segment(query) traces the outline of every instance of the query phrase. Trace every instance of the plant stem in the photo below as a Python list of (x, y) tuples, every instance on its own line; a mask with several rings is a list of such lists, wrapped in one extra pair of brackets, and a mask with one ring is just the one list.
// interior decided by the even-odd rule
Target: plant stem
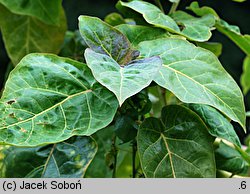
[(113, 169), (112, 178), (116, 178), (116, 171), (117, 159), (117, 155), (116, 140), (116, 136), (114, 135), (112, 139), (112, 149), (114, 160), (114, 164)]
[(175, 12), (180, 2), (180, 0), (178, 0), (178, 1), (173, 3), (170, 9), (169, 14), (171, 14)]
[(164, 14), (164, 10), (162, 5), (160, 1), (161, 0), (154, 0), (156, 5), (160, 8), (160, 9)]
[(136, 157), (137, 147), (137, 143), (135, 139), (132, 144), (132, 177), (135, 178), (136, 176), (137, 171), (136, 168)]
[(163, 107), (167, 105), (166, 98), (166, 90), (163, 88), (159, 86), (157, 86), (157, 89), (159, 96), (161, 104)]

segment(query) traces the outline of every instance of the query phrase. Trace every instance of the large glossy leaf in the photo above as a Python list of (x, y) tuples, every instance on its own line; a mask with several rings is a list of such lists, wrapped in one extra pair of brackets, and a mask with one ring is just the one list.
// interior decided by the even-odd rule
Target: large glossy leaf
[(60, 24), (57, 26), (45, 24), (39, 20), (33, 17), (29, 16), (17, 15), (10, 12), (0, 4), (0, 25), (1, 31), (7, 52), (11, 60), (15, 65), (26, 55), (33, 52), (53, 53), (57, 54), (59, 51), (64, 39), (64, 35), (66, 30), (66, 21), (63, 9), (60, 10)]
[(162, 111), (161, 120), (154, 118), (147, 118), (142, 124), (139, 130), (138, 137), (138, 149), (142, 167), (146, 177), (172, 177), (176, 178), (193, 177), (215, 177), (215, 163), (213, 149), (213, 138), (208, 134), (206, 126), (203, 123), (198, 116), (188, 109), (184, 107), (176, 105), (166, 106)]
[(1, 169), (0, 174), (1, 177), (10, 178), (24, 178), (22, 177), (31, 178), (79, 178), (83, 177), (87, 168), (93, 159), (95, 155), (97, 150), (97, 146), (95, 142), (92, 138), (88, 137), (74, 137), (64, 142), (57, 144), (44, 146), (40, 147), (30, 148), (26, 148), (10, 147), (2, 151), (3, 156)]
[[(212, 15), (205, 16), (201, 18), (196, 18), (184, 12), (180, 11), (176, 12), (173, 16), (173, 20), (170, 16), (164, 14), (159, 8), (152, 4), (143, 1), (137, 0), (138, 1), (133, 1), (125, 3), (120, 1), (121, 5), (131, 9), (143, 15), (143, 17), (148, 23), (161, 28), (165, 29), (170, 32), (182, 35), (186, 37), (191, 40), (198, 41), (204, 41), (208, 40), (211, 36), (210, 28), (214, 25), (215, 21), (215, 17)], [(177, 24), (180, 24), (182, 30), (180, 30)]]
[(158, 28), (148, 27), (146, 26), (134, 25), (123, 24), (115, 27), (122, 32), (129, 40), (134, 47), (137, 47), (140, 42), (148, 40), (152, 40), (158, 38), (170, 37), (169, 36), (169, 35), (165, 30)]
[(60, 24), (60, 16), (62, 0), (53, 0), (51, 1), (45, 0), (0, 0), (0, 3), (7, 7), (11, 12), (17, 14), (22, 15), (26, 15), (35, 17), (43, 22), (47, 24), (55, 25)]
[(234, 174), (245, 173), (247, 172), (248, 168), (248, 163), (242, 157), (240, 153), (233, 148), (229, 146), (222, 141), (219, 143), (219, 147), (215, 150), (216, 163), (217, 169), (226, 171), (231, 172)]
[(192, 110), (197, 113), (207, 126), (207, 127), (209, 130), (209, 132), (212, 136), (227, 140), (228, 141), (240, 147), (241, 147), (241, 144), (239, 139), (233, 127), (229, 121), (220, 113), (215, 109), (211, 107), (206, 105), (196, 104), (188, 104), (187, 106)]
[(22, 60), (11, 73), (7, 82), (0, 102), (5, 104), (4, 111), (0, 111), (0, 118), (2, 118), (0, 125), (0, 143), (22, 146), (34, 146), (49, 143), (55, 143), (65, 140), (74, 135), (90, 135), (103, 128), (111, 122), (115, 114), (118, 104), (113, 94), (96, 82), (89, 69), (85, 64), (76, 61), (47, 54), (31, 54), (22, 59)]
[(128, 64), (124, 66), (120, 66), (116, 61), (107, 55), (101, 54), (95, 52), (90, 49), (85, 49), (85, 57), (87, 64), (90, 68), (96, 80), (100, 83), (106, 87), (115, 94), (119, 102), (120, 107), (126, 99), (134, 95), (139, 92), (150, 84), (154, 78), (154, 77), (158, 72), (162, 64), (160, 57), (153, 57), (145, 59), (139, 60), (135, 60)]
[(130, 47), (130, 43), (126, 37), (118, 30), (99, 19), (100, 18), (85, 16), (80, 16), (79, 19), (79, 29), (82, 36), (85, 41), (89, 47), (93, 50), (98, 53), (105, 54), (109, 55), (111, 57), (120, 64), (122, 65), (127, 63), (131, 61), (133, 57), (133, 52)]
[(238, 26), (228, 24), (227, 22), (219, 18), (219, 17), (215, 11), (212, 8), (204, 6), (205, 7), (199, 7), (199, 6), (198, 2), (193, 2), (188, 8), (188, 9), (193, 11), (196, 14), (200, 16), (205, 16), (203, 15), (211, 14), (215, 16), (217, 20), (216, 22), (216, 26), (217, 30), (218, 30), (229, 38), (237, 45), (248, 55), (250, 55), (250, 35), (242, 35)]
[(241, 86), (242, 84), (244, 94), (248, 94), (247, 93), (250, 89), (250, 56), (249, 56), (245, 58), (243, 65), (243, 73), (241, 77)]
[(184, 40), (175, 38), (168, 38), (164, 39), (159, 39), (140, 43), (139, 48), (143, 57), (160, 56), (163, 61), (163, 65), (159, 72), (159, 74), (154, 80), (161, 86), (171, 91), (182, 101), (188, 103), (197, 103), (210, 105), (218, 109), (233, 120), (239, 123), (245, 129), (245, 113), (242, 93), (234, 80), (223, 68), (216, 56), (211, 52), (201, 48), (197, 47), (190, 43)]

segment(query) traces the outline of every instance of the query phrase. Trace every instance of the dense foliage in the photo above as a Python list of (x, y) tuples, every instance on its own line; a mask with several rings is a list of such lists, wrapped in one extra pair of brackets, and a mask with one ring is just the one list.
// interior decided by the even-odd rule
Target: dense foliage
[(218, 177), (249, 176), (250, 156), (250, 138), (243, 147), (230, 121), (237, 122), (246, 133), (246, 116), (243, 95), (239, 86), (223, 67), (217, 57), (221, 54), (222, 44), (210, 41), (213, 30), (217, 30), (232, 40), (246, 55), (241, 83), (245, 95), (250, 89), (250, 35), (242, 35), (238, 27), (228, 24), (211, 7), (200, 7), (198, 2), (193, 1), (185, 11), (177, 10), (180, 0), (170, 0), (172, 6), (167, 13), (159, 0), (152, 3), (140, 0), (118, 1), (116, 7), (119, 12), (107, 15), (104, 21), (96, 17), (86, 16), (79, 16), (79, 31), (66, 31), (66, 20), (61, 0), (50, 1), (46, 0), (0, 0), (0, 27), (7, 53), (11, 60), (10, 68), (0, 100), (0, 177), (164, 177)]

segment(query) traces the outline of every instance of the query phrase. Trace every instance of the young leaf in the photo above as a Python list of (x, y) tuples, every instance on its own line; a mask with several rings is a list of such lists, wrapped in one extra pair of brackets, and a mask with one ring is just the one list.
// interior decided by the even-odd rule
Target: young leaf
[(220, 113), (215, 109), (211, 107), (206, 105), (196, 104), (188, 104), (187, 106), (192, 110), (197, 113), (207, 126), (207, 127), (209, 130), (209, 132), (212, 136), (227, 140), (228, 141), (240, 147), (241, 147), (241, 144), (239, 139), (233, 127), (229, 121)]
[(135, 60), (128, 64), (124, 66), (120, 66), (115, 60), (108, 56), (104, 54), (100, 54), (95, 52), (90, 49), (85, 49), (85, 57), (87, 64), (91, 70), (96, 80), (115, 94), (119, 102), (120, 107), (126, 99), (134, 95), (139, 92), (150, 84), (154, 78), (154, 77), (158, 72), (162, 64), (160, 57), (155, 57), (147, 58), (139, 60)]
[(219, 143), (219, 147), (215, 150), (216, 163), (217, 169), (226, 171), (230, 172), (234, 174), (246, 173), (248, 168), (248, 163), (244, 160), (239, 152), (227, 145), (222, 141)]
[(245, 58), (243, 65), (243, 73), (241, 77), (241, 86), (242, 84), (244, 94), (248, 94), (247, 93), (250, 89), (250, 56), (249, 56)]
[(120, 31), (128, 38), (132, 45), (132, 46), (137, 47), (139, 43), (148, 40), (153, 40), (153, 39), (169, 37), (169, 35), (164, 29), (149, 27), (145, 26), (135, 25), (122, 24), (115, 27)]
[(165, 39), (160, 39), (142, 42), (138, 47), (143, 57), (160, 56), (163, 61), (163, 65), (159, 72), (158, 76), (156, 76), (154, 80), (161, 86), (171, 91), (182, 101), (186, 103), (195, 103), (211, 105), (219, 110), (233, 120), (237, 122), (245, 129), (245, 113), (242, 93), (239, 87), (233, 79), (224, 69), (215, 55), (213, 55), (210, 51), (197, 47), (183, 39), (171, 38), (167, 38)]
[(2, 166), (0, 173), (1, 177), (12, 178), (24, 178), (22, 177), (31, 178), (79, 178), (83, 177), (89, 165), (93, 159), (95, 155), (97, 150), (97, 146), (95, 142), (92, 138), (88, 137), (74, 137), (64, 142), (57, 144), (44, 146), (40, 147), (30, 148), (26, 148), (10, 147), (3, 150), (2, 153), (4, 157), (1, 162)]
[(117, 101), (112, 93), (96, 82), (89, 69), (85, 64), (76, 61), (47, 54), (31, 54), (22, 59), (22, 60), (11, 73), (7, 82), (0, 102), (5, 104), (4, 111), (0, 111), (0, 118), (2, 118), (0, 125), (0, 143), (22, 146), (35, 146), (47, 143), (56, 143), (67, 139), (75, 135), (90, 135), (103, 128), (112, 121), (117, 109), (118, 105)]
[(140, 127), (138, 135), (138, 149), (141, 162), (142, 168), (146, 177), (151, 178), (157, 177), (160, 178), (174, 177), (178, 178), (191, 177), (215, 177), (215, 165), (213, 149), (212, 145), (214, 140), (208, 133), (206, 127), (197, 115), (188, 109), (184, 107), (176, 105), (172, 105), (163, 108), (162, 113), (161, 120), (154, 118), (149, 118), (144, 121)]
[(17, 15), (10, 12), (5, 8), (0, 4), (0, 25), (1, 31), (5, 45), (8, 55), (15, 66), (26, 54), (34, 52), (53, 53), (58, 53), (63, 42), (66, 29), (66, 20), (63, 9), (60, 10), (60, 24), (57, 26), (45, 24), (39, 20), (31, 16)]
[(80, 16), (79, 19), (79, 29), (82, 36), (85, 41), (90, 48), (94, 51), (98, 53), (105, 54), (111, 57), (120, 64), (123, 65), (131, 61), (133, 57), (133, 51), (130, 47), (130, 43), (126, 37), (119, 31), (113, 27), (104, 22), (98, 18), (94, 17), (84, 16)]
[[(125, 3), (120, 1), (121, 5), (129, 8), (143, 15), (143, 18), (150, 24), (154, 25), (154, 26), (162, 28), (172, 33), (182, 35), (193, 41), (207, 41), (211, 36), (210, 28), (212, 27), (215, 22), (215, 17), (211, 15), (202, 17), (203, 18), (196, 18), (184, 12), (180, 11), (176, 12), (173, 16), (173, 20), (170, 16), (164, 14), (159, 8), (154, 5), (147, 2), (142, 1), (138, 0), (139, 1), (133, 1)], [(179, 24), (182, 25), (183, 29), (181, 31), (179, 28), (177, 24), (177, 23), (181, 23)]]
[(51, 25), (59, 25), (60, 23), (60, 13), (62, 8), (61, 3), (62, 5), (62, 0), (54, 0), (52, 1), (44, 0), (0, 0), (1, 5), (2, 4), (9, 9), (12, 13), (22, 15), (30, 16), (35, 17), (40, 20), (44, 23)]

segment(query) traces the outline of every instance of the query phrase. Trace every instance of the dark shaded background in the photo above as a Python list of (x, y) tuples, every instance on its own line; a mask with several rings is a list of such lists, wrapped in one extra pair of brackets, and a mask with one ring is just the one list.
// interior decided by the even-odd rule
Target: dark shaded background
[[(67, 17), (69, 30), (74, 30), (78, 28), (78, 21), (77, 19), (79, 15), (87, 15), (96, 16), (102, 18), (102, 19), (109, 13), (116, 11), (115, 6), (117, 0), (64, 0), (63, 4)], [(210, 6), (215, 9), (221, 18), (232, 24), (239, 26), (241, 30), (242, 34), (250, 34), (250, 0), (243, 3), (239, 3), (228, 0), (199, 0), (198, 3), (202, 6)], [(240, 76), (242, 73), (242, 62), (245, 56), (245, 54), (232, 42), (226, 37), (214, 30), (211, 41), (221, 42), (223, 45), (223, 53), (219, 58), (221, 62), (225, 69), (229, 72), (240, 86)], [(0, 89), (3, 85), (4, 75), (6, 71), (9, 60), (6, 54), (2, 40), (0, 35)], [(184, 10), (186, 6), (190, 5), (191, 0), (182, 0), (178, 8)], [(245, 99), (246, 109), (249, 110), (250, 108), (250, 91)], [(238, 125), (234, 123), (235, 127), (240, 129), (236, 130), (239, 135), (243, 140), (244, 134)], [(167, 0), (166, 0), (161, 2), (163, 2), (167, 12), (171, 5)], [(249, 119), (247, 122), (247, 127), (249, 132)]]

